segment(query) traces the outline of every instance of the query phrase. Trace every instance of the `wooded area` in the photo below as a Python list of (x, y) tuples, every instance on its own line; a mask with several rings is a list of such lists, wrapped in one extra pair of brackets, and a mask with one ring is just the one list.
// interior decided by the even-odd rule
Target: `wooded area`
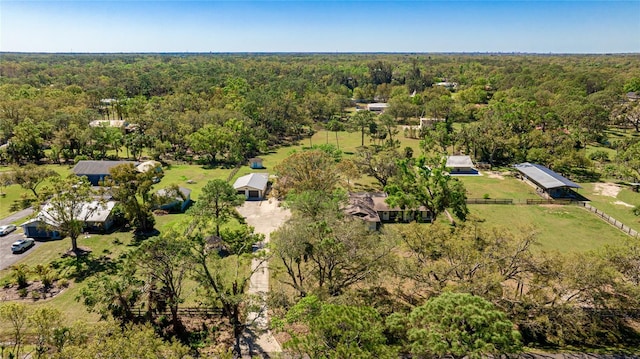
[[(588, 252), (557, 252), (538, 248), (535, 228), (506, 228), (484, 223), (468, 211), (464, 183), (447, 173), (442, 155), (465, 154), (489, 168), (507, 168), (519, 162), (538, 163), (581, 183), (605, 179), (623, 183), (640, 181), (640, 55), (376, 54), (94, 54), (58, 55), (3, 53), (0, 65), (0, 164), (0, 188), (19, 184), (24, 190), (22, 204), (60, 202), (60, 214), (74, 195), (90, 199), (90, 184), (61, 178), (52, 166), (70, 166), (81, 160), (156, 160), (168, 171), (180, 164), (197, 164), (209, 171), (229, 169), (229, 178), (209, 178), (192, 208), (159, 227), (153, 185), (163, 177), (159, 170), (140, 174), (131, 163), (115, 167), (103, 184), (113, 187), (119, 219), (133, 230), (125, 247), (114, 244), (109, 256), (83, 255), (76, 242), (81, 233), (76, 219), (58, 221), (78, 258), (61, 258), (29, 273), (19, 265), (12, 269), (12, 283), (23, 289), (28, 275), (44, 282), (71, 280), (82, 288), (76, 304), (122, 325), (105, 324), (115, 345), (132, 330), (150, 353), (165, 352), (167, 357), (239, 355), (241, 337), (254, 298), (247, 293), (252, 257), (267, 261), (273, 272), (268, 302), (273, 330), (284, 339), (287, 352), (318, 358), (472, 357), (493, 353), (516, 353), (526, 348), (636, 353), (640, 343), (640, 244), (636, 238)], [(272, 235), (269, 254), (251, 251), (263, 238), (247, 225), (234, 208), (243, 202), (228, 181), (250, 159), (300, 142), (306, 145), (269, 169), (277, 175), (271, 194), (291, 210), (292, 217)], [(24, 352), (19, 343), (30, 342), (38, 356), (81, 357), (81, 347), (100, 348), (99, 329), (82, 336), (83, 328), (64, 323), (63, 313), (4, 303), (0, 305), (0, 323), (11, 336), (14, 356)], [(389, 205), (416, 212), (424, 208), (435, 223), (388, 224), (374, 232), (343, 212), (350, 190), (386, 191)], [(220, 322), (185, 320), (185, 299), (221, 316)], [(355, 152), (341, 152), (337, 134), (346, 131), (357, 134), (360, 145)], [(312, 143), (312, 134), (326, 130), (326, 143)], [(421, 140), (417, 148), (400, 145), (405, 137)], [(366, 110), (371, 103), (388, 103), (383, 112)], [(355, 180), (368, 177), (367, 186), (355, 187)]]

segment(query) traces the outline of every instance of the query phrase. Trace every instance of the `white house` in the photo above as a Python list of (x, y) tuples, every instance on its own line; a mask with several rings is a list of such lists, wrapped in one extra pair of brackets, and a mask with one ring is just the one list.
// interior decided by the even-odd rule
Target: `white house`
[(244, 195), (246, 199), (253, 200), (259, 200), (263, 199), (265, 195), (267, 190), (268, 180), (268, 173), (252, 173), (247, 175), (239, 177), (235, 182), (233, 186), (236, 191), (240, 194)]

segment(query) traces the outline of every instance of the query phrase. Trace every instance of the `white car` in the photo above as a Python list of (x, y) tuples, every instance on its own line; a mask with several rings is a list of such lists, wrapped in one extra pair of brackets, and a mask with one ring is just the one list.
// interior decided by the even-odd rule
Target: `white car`
[(34, 239), (30, 238), (25, 238), (20, 240), (13, 243), (11, 247), (12, 253), (16, 254), (17, 253), (21, 253), (32, 247), (35, 243)]
[(0, 226), (0, 236), (4, 236), (16, 230), (16, 226), (12, 224), (8, 224), (10, 225), (6, 225)]

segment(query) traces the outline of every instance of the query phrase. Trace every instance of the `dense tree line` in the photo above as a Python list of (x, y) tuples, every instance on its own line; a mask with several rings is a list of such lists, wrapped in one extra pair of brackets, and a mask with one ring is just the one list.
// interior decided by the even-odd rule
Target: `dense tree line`
[[(292, 54), (272, 55), (53, 55), (4, 54), (0, 69), (0, 131), (1, 159), (6, 163), (58, 162), (80, 158), (130, 157), (139, 158), (143, 153), (159, 159), (197, 160), (214, 165), (240, 163), (270, 147), (301, 139), (320, 128), (332, 130), (352, 129), (368, 135), (384, 143), (394, 142), (395, 126), (401, 123), (415, 123), (419, 117), (445, 119), (448, 126), (410, 136), (426, 137), (428, 146), (451, 152), (464, 151), (479, 160), (496, 165), (529, 160), (543, 163), (566, 173), (589, 166), (582, 149), (592, 142), (615, 148), (626, 144), (608, 142), (605, 130), (610, 124), (638, 129), (638, 101), (629, 101), (625, 93), (637, 90), (639, 59), (632, 55), (513, 56), (509, 55), (375, 55), (371, 54), (317, 55)], [(354, 102), (386, 101), (390, 105), (385, 115), (378, 118), (351, 117), (344, 109), (354, 106)], [(95, 120), (121, 120), (130, 125), (127, 129), (88, 125)], [(455, 132), (451, 124), (457, 122), (467, 124)], [(455, 87), (437, 86), (442, 81), (456, 83)]]

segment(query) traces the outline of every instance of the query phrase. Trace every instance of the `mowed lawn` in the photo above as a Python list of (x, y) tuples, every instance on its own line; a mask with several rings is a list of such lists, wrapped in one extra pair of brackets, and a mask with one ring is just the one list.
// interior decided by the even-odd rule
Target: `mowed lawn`
[(467, 191), (467, 198), (484, 198), (486, 194), (490, 199), (512, 199), (516, 200), (535, 199), (541, 198), (536, 193), (533, 187), (520, 180), (508, 175), (496, 175), (483, 171), (481, 176), (459, 176), (455, 177), (463, 182)]
[(562, 252), (585, 251), (600, 248), (606, 245), (620, 244), (628, 236), (599, 218), (594, 214), (578, 206), (569, 205), (565, 206), (555, 205), (469, 205), (470, 213), (482, 221), (484, 226), (499, 226), (507, 228), (513, 231), (531, 227), (535, 228), (540, 250), (557, 250)]

